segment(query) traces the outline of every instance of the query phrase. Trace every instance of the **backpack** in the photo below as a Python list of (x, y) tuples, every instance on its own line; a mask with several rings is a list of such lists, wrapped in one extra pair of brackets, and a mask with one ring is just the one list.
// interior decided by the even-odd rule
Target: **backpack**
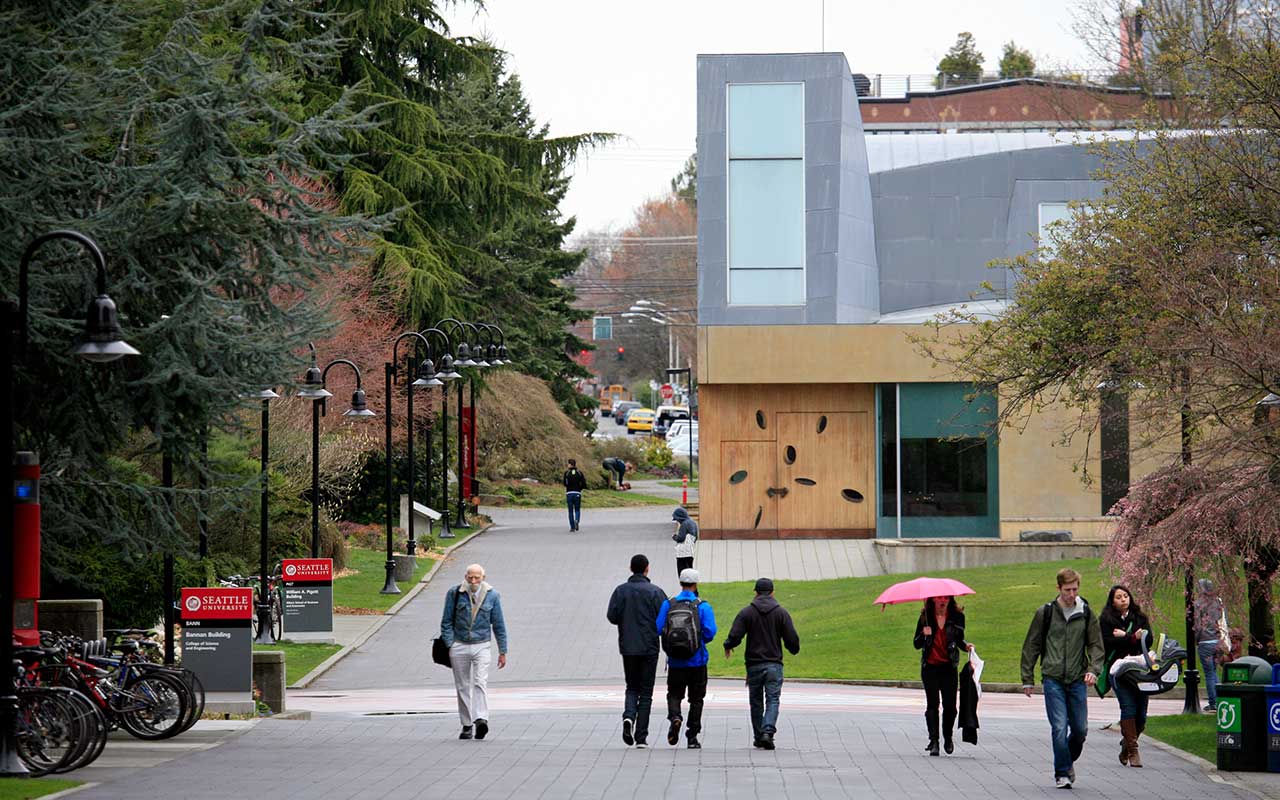
[(690, 659), (702, 648), (699, 609), (702, 600), (676, 600), (672, 598), (661, 637), (663, 649), (669, 657), (679, 659)]
[[(1040, 643), (1040, 653), (1039, 660), (1043, 668), (1043, 663), (1049, 630), (1053, 617), (1053, 606), (1056, 602), (1056, 599), (1045, 604), (1042, 610), (1042, 618), (1043, 622)], [(1086, 630), (1090, 622), (1092, 612), (1088, 601), (1084, 599), (1084, 618)], [(1087, 650), (1087, 634), (1086, 636), (1086, 652)]]

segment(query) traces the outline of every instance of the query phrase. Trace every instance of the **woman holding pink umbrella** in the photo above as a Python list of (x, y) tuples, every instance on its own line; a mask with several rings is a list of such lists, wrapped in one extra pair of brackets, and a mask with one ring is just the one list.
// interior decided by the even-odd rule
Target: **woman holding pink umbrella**
[(921, 650), (921, 672), (926, 698), (926, 721), (930, 740), (926, 749), (930, 756), (939, 756), (939, 705), (943, 709), (941, 730), (945, 752), (950, 755), (954, 750), (953, 732), (957, 714), (957, 673), (961, 648), (969, 652), (974, 646), (964, 640), (965, 616), (952, 595), (927, 597), (915, 629), (914, 648)]

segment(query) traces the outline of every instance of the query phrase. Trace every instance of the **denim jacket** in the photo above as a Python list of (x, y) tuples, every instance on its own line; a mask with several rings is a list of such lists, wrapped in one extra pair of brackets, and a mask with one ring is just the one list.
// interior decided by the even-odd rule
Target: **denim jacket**
[(506, 654), (508, 645), (507, 633), (499, 594), (496, 589), (489, 588), (476, 614), (474, 622), (471, 617), (471, 596), (466, 590), (460, 591), (458, 586), (452, 586), (447, 593), (442, 616), (440, 637), (449, 647), (455, 642), (472, 644), (490, 641), (491, 628), (496, 637), (500, 654)]

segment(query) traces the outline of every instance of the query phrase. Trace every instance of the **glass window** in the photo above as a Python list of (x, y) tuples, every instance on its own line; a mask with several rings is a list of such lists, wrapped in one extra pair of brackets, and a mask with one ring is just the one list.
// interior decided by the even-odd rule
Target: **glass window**
[(728, 87), (728, 145), (730, 158), (801, 158), (803, 154), (804, 95), (802, 82), (785, 84), (733, 84)]
[(729, 163), (728, 229), (729, 233), (729, 263), (732, 268), (757, 267), (802, 267), (804, 263), (805, 236), (803, 160), (736, 160)]
[(599, 316), (594, 318), (594, 326), (593, 337), (595, 341), (608, 340), (612, 338), (612, 318), (608, 316)]
[(983, 438), (945, 439), (904, 439), (902, 443), (903, 517), (987, 517), (987, 440)]
[(1071, 211), (1067, 202), (1047, 202), (1039, 204), (1038, 215), (1038, 241), (1050, 258), (1056, 251), (1057, 247), (1056, 238), (1061, 235), (1061, 227), (1054, 224), (1071, 219)]
[(880, 416), (881, 434), (880, 439), (881, 485), (881, 516), (889, 518), (897, 518), (897, 413), (896, 384), (884, 384), (879, 387), (880, 391)]
[(803, 305), (805, 301), (804, 269), (731, 269), (730, 274), (729, 303), (735, 305), (777, 306), (782, 305)]

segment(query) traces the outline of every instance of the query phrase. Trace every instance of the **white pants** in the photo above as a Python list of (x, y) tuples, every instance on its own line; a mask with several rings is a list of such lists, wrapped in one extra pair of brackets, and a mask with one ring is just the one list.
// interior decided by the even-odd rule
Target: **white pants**
[(455, 642), (450, 646), (450, 654), (457, 698), (459, 716), (463, 726), (470, 726), (478, 719), (488, 720), (487, 681), (491, 660), (490, 641), (471, 644)]

